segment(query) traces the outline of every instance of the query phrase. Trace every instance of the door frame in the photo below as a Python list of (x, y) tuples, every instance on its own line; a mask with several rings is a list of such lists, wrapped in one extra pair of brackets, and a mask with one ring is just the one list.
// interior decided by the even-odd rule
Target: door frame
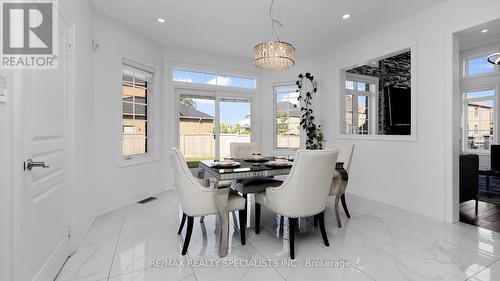
[[(189, 87), (174, 87), (175, 105), (175, 142), (175, 146), (179, 148), (179, 135), (180, 131), (179, 124), (179, 109), (178, 102), (181, 96), (189, 96), (202, 98), (204, 97), (213, 99), (215, 103), (214, 129), (215, 143), (215, 158), (220, 157), (220, 101), (226, 99), (235, 99), (245, 100), (250, 103), (251, 125), (250, 141), (255, 141), (255, 128), (253, 119), (255, 115), (254, 97), (252, 93), (235, 93), (231, 91), (220, 91), (196, 89)], [(181, 94), (180, 91), (193, 92), (193, 94), (185, 93)]]
[(444, 137), (444, 187), (444, 192), (445, 204), (443, 204), (444, 212), (444, 220), (451, 223), (458, 222), (460, 209), (459, 198), (459, 154), (461, 150), (460, 135), (460, 114), (461, 110), (460, 101), (460, 65), (459, 42), (456, 35), (461, 31), (496, 20), (500, 18), (500, 12), (495, 12), (471, 20), (466, 23), (451, 27), (444, 32), (445, 46), (444, 63), (445, 75), (444, 79), (445, 83), (445, 93), (444, 98), (445, 102)]
[[(13, 113), (13, 131), (12, 138), (13, 147), (12, 188), (11, 192), (12, 196), (11, 232), (12, 242), (11, 254), (12, 260), (12, 274), (13, 280), (18, 280), (20, 273), (23, 269), (22, 251), (23, 243), (18, 237), (21, 230), (22, 221), (23, 197), (20, 193), (24, 188), (25, 179), (24, 162), (28, 159), (25, 159), (24, 146), (25, 131), (28, 126), (23, 117), (23, 104), (24, 96), (21, 95), (23, 88), (22, 70), (14, 70), (13, 81), (12, 107)], [(65, 142), (66, 158), (65, 179), (67, 186), (67, 196), (66, 201), (68, 208), (68, 217), (67, 221), (69, 234), (70, 230), (74, 223), (72, 220), (74, 210), (71, 209), (71, 195), (75, 180), (76, 147), (75, 142), (76, 126), (75, 65), (75, 58), (76, 26), (69, 12), (63, 5), (59, 5), (59, 28), (63, 27), (67, 28), (68, 39), (70, 51), (66, 60), (68, 73), (67, 90), (65, 102), (65, 114), (66, 118), (65, 131)], [(68, 257), (75, 251), (80, 241), (74, 241), (68, 236)], [(63, 50), (58, 50), (60, 55)], [(33, 70), (36, 71), (45, 71), (43, 70)]]

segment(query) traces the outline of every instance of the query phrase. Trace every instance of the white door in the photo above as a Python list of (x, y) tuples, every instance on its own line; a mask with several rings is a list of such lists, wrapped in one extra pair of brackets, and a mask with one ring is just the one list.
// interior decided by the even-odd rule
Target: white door
[[(15, 265), (16, 279), (20, 281), (37, 280), (53, 280), (69, 255), (68, 180), (68, 138), (68, 101), (71, 79), (71, 46), (69, 30), (69, 25), (60, 16), (59, 25), (59, 68), (55, 70), (20, 70), (20, 88), (23, 120), (22, 125), (24, 145), (23, 150), (25, 164), (24, 179), (22, 190), (18, 191), (17, 208), (18, 213), (14, 214), (15, 232)], [(27, 166), (28, 159), (43, 162), (49, 167), (34, 167), (30, 170)]]

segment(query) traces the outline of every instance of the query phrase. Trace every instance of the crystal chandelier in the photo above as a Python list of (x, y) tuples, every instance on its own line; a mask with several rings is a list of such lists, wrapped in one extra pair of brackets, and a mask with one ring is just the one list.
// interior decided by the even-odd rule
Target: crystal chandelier
[(295, 47), (291, 44), (286, 42), (282, 42), (279, 38), (275, 28), (275, 23), (281, 27), (283, 26), (281, 22), (273, 18), (272, 12), (274, 1), (275, 0), (271, 0), (271, 6), (269, 12), (270, 17), (273, 31), (277, 41), (271, 41), (258, 44), (254, 48), (254, 62), (256, 66), (263, 69), (274, 70), (282, 70), (287, 69), (291, 67), (295, 64)]

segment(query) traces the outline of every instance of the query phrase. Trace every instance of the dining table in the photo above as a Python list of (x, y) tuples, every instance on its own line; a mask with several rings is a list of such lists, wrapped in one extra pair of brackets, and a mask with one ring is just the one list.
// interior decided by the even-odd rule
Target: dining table
[[(293, 159), (288, 159), (289, 165), (271, 165), (276, 163), (276, 157), (264, 157), (258, 161), (251, 159), (234, 159), (234, 164), (230, 167), (220, 167), (220, 160), (202, 160), (199, 165), (200, 169), (210, 175), (214, 180), (214, 184), (213, 188), (217, 189), (216, 200), (218, 225), (220, 226), (219, 239), (219, 249), (218, 254), (221, 258), (226, 256), (228, 252), (229, 222), (229, 211), (228, 204), (229, 194), (232, 184), (227, 184), (227, 182), (238, 182), (247, 181), (255, 179), (265, 178), (277, 176), (285, 176), (289, 174), (292, 168)], [(339, 173), (342, 180), (342, 185), (347, 185), (348, 179), (348, 174), (343, 166), (344, 162), (337, 162), (335, 170)], [(223, 182), (226, 184), (221, 184)]]

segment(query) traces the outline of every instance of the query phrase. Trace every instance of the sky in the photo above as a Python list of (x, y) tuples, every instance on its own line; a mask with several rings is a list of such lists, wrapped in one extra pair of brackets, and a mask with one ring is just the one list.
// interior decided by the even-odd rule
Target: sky
[[(240, 121), (240, 120), (244, 119), (246, 115), (250, 113), (250, 103), (246, 102), (229, 102), (221, 101), (220, 105), (221, 115), (221, 122), (228, 123), (234, 125)], [(193, 99), (196, 105), (196, 109), (200, 111), (215, 117), (215, 100)]]

